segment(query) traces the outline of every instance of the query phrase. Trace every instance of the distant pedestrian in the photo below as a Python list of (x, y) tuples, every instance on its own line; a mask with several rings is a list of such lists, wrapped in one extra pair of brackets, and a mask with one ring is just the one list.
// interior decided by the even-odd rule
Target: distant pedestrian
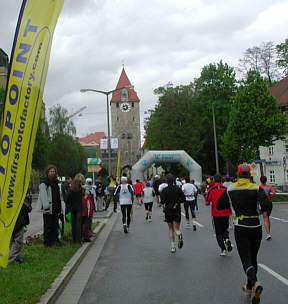
[(133, 186), (135, 191), (136, 201), (137, 207), (140, 207), (142, 204), (142, 194), (143, 184), (139, 182), (141, 181), (138, 179), (137, 179), (135, 184)]
[(180, 230), (181, 216), (181, 203), (185, 202), (185, 197), (182, 191), (179, 187), (175, 185), (175, 181), (172, 174), (167, 174), (166, 178), (168, 186), (163, 189), (161, 193), (161, 202), (164, 206), (165, 221), (167, 222), (169, 230), (169, 235), (171, 250), (172, 254), (176, 252), (175, 241), (175, 233), (178, 238), (178, 248), (183, 248), (183, 236)]
[(61, 191), (63, 200), (65, 204), (65, 218), (67, 222), (66, 216), (68, 212), (69, 214), (69, 211), (67, 207), (67, 200), (68, 194), (70, 190), (70, 187), (72, 182), (72, 178), (69, 176), (67, 176), (61, 186)]
[(91, 242), (90, 236), (91, 237), (92, 235), (92, 230), (93, 210), (94, 206), (93, 208), (92, 198), (90, 193), (88, 189), (86, 188), (84, 195), (82, 197), (82, 240), (85, 242)]
[(217, 209), (221, 210), (229, 208), (230, 202), (231, 202), (236, 215), (234, 225), (234, 232), (237, 248), (247, 279), (247, 284), (243, 284), (242, 288), (245, 294), (252, 297), (252, 304), (260, 303), (260, 296), (263, 290), (263, 286), (258, 282), (257, 275), (258, 266), (257, 257), (261, 242), (262, 236), (262, 227), (259, 219), (258, 206), (259, 202), (263, 213), (266, 213), (269, 207), (269, 203), (266, 195), (263, 189), (259, 186), (250, 182), (250, 166), (246, 164), (239, 164), (237, 172), (238, 180), (225, 190), (218, 200)]
[(10, 248), (9, 253), (8, 264), (15, 263), (23, 263), (24, 261), (20, 256), (23, 245), (24, 237), (24, 228), (29, 225), (30, 222), (28, 213), (29, 214), (31, 212), (32, 208), (32, 195), (30, 191), (30, 188), (28, 188), (24, 201), (17, 219), (14, 227), (10, 242)]
[(54, 245), (59, 246), (61, 245), (58, 235), (59, 218), (62, 213), (61, 199), (60, 194), (59, 182), (57, 176), (57, 170), (55, 165), (49, 165), (45, 171), (45, 177), (41, 179), (39, 187), (39, 195), (37, 203), (37, 209), (43, 212), (43, 241), (45, 247), (50, 247)]
[(146, 218), (145, 216), (146, 221), (152, 222), (152, 215), (153, 201), (155, 194), (154, 189), (150, 187), (150, 185), (148, 181), (142, 191), (143, 195), (143, 200), (145, 208)]
[(132, 206), (134, 198), (134, 190), (132, 185), (128, 184), (128, 180), (127, 177), (123, 176), (121, 178), (121, 184), (117, 186), (114, 195), (119, 197), (119, 201), (122, 214), (122, 220), (124, 233), (128, 233), (130, 227)]
[(276, 195), (275, 194), (275, 191), (271, 185), (266, 184), (267, 180), (267, 177), (265, 176), (261, 176), (260, 178), (261, 184), (260, 186), (264, 191), (267, 196), (269, 204), (269, 209), (268, 207), (266, 214), (265, 212), (263, 213), (261, 212), (263, 216), (264, 224), (266, 232), (266, 240), (271, 240), (271, 234), (270, 229), (271, 227), (270, 222), (270, 218), (269, 218), (272, 211), (272, 206), (273, 208), (272, 201), (272, 196)]
[(160, 201), (161, 201), (160, 196), (159, 187), (162, 182), (161, 183), (160, 177), (159, 175), (155, 175), (153, 182), (153, 187), (156, 197), (156, 199), (158, 207), (160, 207), (161, 206)]
[(85, 190), (85, 179), (83, 175), (84, 174), (79, 173), (77, 174), (76, 174), (72, 182), (70, 190), (67, 201), (71, 214), (72, 238), (73, 243), (76, 243), (81, 244), (82, 242), (82, 212), (83, 208), (82, 201), (82, 197), (84, 196)]
[(191, 217), (192, 217), (191, 221), (193, 226), (193, 230), (196, 231), (196, 227), (195, 220), (196, 220), (195, 207), (196, 206), (195, 195), (197, 194), (197, 190), (196, 186), (191, 183), (189, 178), (186, 178), (186, 183), (182, 185), (182, 190), (185, 196), (185, 198), (183, 202), (184, 204), (185, 213), (186, 221), (186, 226), (187, 228), (190, 227), (189, 218), (189, 208), (191, 212)]
[(116, 178), (112, 176), (112, 177), (109, 178), (109, 183), (107, 188), (108, 192), (108, 198), (107, 198), (105, 210), (107, 210), (108, 209), (111, 202), (112, 199), (113, 201), (113, 211), (116, 212), (117, 212), (117, 201), (118, 201), (116, 196), (114, 196), (114, 193), (118, 184)]
[(102, 184), (101, 178), (97, 178), (95, 183), (96, 201), (96, 211), (103, 211), (104, 207), (105, 208), (104, 204), (105, 194), (105, 186), (103, 182)]

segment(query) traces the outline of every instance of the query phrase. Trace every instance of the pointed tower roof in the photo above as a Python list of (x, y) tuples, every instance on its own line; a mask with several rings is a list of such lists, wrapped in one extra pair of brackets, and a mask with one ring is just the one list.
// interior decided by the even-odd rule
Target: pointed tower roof
[[(123, 66), (122, 71), (119, 80), (117, 84), (116, 89), (121, 88), (127, 86), (131, 86), (131, 84), (129, 80)], [(140, 102), (140, 100), (138, 97), (136, 92), (132, 89), (127, 88), (128, 94), (128, 102)], [(112, 97), (110, 102), (120, 102), (121, 100), (121, 90), (118, 90), (112, 93)]]

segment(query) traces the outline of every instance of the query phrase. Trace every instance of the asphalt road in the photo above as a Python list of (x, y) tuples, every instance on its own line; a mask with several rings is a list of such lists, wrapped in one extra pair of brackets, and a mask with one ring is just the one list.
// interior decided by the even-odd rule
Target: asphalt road
[[(163, 303), (168, 304), (188, 303), (231, 304), (243, 304), (250, 303), (241, 290), (241, 285), (246, 280), (236, 249), (226, 257), (219, 257), (220, 251), (217, 244), (211, 224), (210, 207), (205, 206), (201, 195), (199, 201), (199, 213), (197, 213), (197, 220), (199, 224), (196, 232), (183, 227), (184, 245), (182, 249), (177, 249), (176, 254), (170, 253), (167, 224), (163, 222), (161, 209), (154, 206), (153, 211), (153, 222), (148, 224), (144, 221), (144, 208), (134, 209), (133, 221), (128, 235), (123, 233), (120, 215), (107, 241), (78, 303), (83, 304), (97, 303), (106, 304), (110, 303), (141, 304)], [(271, 222), (272, 241), (267, 241), (263, 239), (258, 258), (259, 267), (258, 278), (264, 286), (264, 290), (261, 300), (261, 304), (288, 304), (288, 265), (287, 258), (288, 204), (274, 204)], [(234, 244), (233, 231), (231, 231), (231, 239)]]

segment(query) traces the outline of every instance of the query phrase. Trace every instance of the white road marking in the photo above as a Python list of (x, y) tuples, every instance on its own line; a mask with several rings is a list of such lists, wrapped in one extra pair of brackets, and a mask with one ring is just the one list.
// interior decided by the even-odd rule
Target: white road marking
[(261, 263), (257, 264), (263, 269), (265, 270), (277, 279), (283, 283), (288, 286), (288, 279), (285, 278), (271, 269), (267, 266), (263, 264), (259, 264)]
[[(194, 220), (194, 223), (200, 227), (202, 227), (203, 229), (204, 225), (203, 225), (198, 222)], [(185, 213), (181, 212), (182, 216), (186, 217), (185, 216)]]
[(278, 218), (270, 216), (270, 218), (283, 222), (288, 223), (288, 220)]

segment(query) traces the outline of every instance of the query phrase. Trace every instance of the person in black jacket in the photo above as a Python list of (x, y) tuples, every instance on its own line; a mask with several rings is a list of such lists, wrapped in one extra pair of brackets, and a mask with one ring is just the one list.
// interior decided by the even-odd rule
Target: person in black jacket
[(76, 243), (81, 244), (82, 242), (82, 198), (85, 192), (85, 179), (83, 175), (84, 174), (78, 173), (73, 180), (70, 189), (70, 191), (67, 198), (67, 204), (68, 208), (71, 213), (72, 227), (72, 239), (73, 243)]
[(28, 213), (30, 213), (32, 209), (32, 195), (29, 188), (28, 188), (26, 196), (14, 227), (10, 243), (10, 249), (9, 253), (8, 264), (15, 263), (23, 263), (24, 261), (20, 256), (23, 245), (24, 235), (24, 227), (28, 225), (29, 225), (30, 222)]
[(231, 202), (236, 215), (234, 223), (234, 232), (237, 248), (247, 279), (247, 284), (243, 284), (242, 288), (246, 295), (252, 297), (252, 304), (256, 304), (260, 303), (260, 296), (263, 290), (263, 286), (258, 282), (257, 275), (257, 257), (261, 242), (262, 236), (262, 227), (259, 219), (258, 204), (259, 202), (263, 213), (267, 212), (269, 205), (267, 197), (263, 189), (257, 185), (250, 182), (250, 166), (246, 164), (239, 164), (237, 173), (238, 180), (227, 188), (223, 193), (218, 200), (217, 209), (221, 210), (229, 208)]
[(164, 188), (161, 192), (161, 202), (164, 206), (165, 222), (167, 222), (169, 229), (169, 236), (171, 244), (171, 252), (174, 253), (176, 252), (176, 248), (174, 243), (175, 241), (175, 233), (178, 237), (178, 248), (183, 248), (183, 238), (182, 234), (180, 230), (181, 214), (181, 208), (180, 204), (185, 201), (185, 195), (179, 187), (175, 185), (175, 180), (172, 174), (167, 174), (166, 178), (168, 186)]
[(39, 187), (39, 195), (37, 205), (37, 209), (43, 213), (43, 241), (45, 247), (51, 247), (55, 245), (58, 246), (62, 245), (60, 241), (59, 242), (58, 232), (59, 218), (62, 213), (61, 201), (59, 184), (56, 166), (50, 164), (45, 171), (45, 177), (41, 179)]

